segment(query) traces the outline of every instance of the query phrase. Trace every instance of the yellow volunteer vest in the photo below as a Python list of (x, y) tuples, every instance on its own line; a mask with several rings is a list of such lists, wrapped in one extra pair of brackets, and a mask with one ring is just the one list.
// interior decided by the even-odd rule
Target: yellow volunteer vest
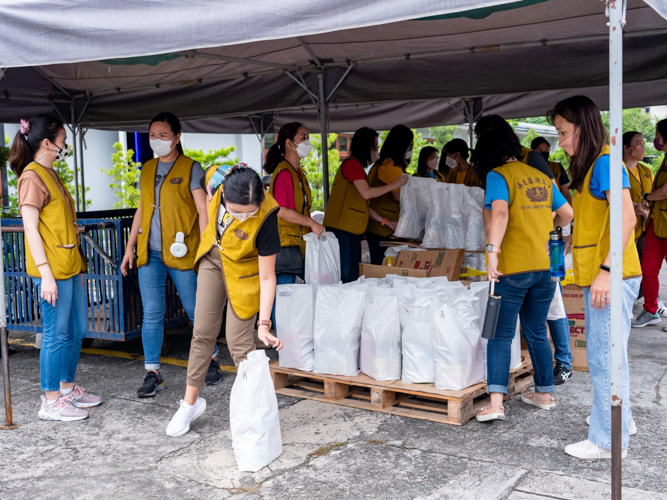
[[(471, 165), (466, 172), (465, 178), (462, 184), (469, 187), (479, 187), (482, 185), (480, 180), (474, 171), (472, 165)], [(457, 177), (458, 169), (454, 168), (448, 172), (447, 177), (445, 182), (450, 183), (457, 184)]]
[[(630, 192), (633, 203), (641, 203), (644, 193), (651, 193), (652, 191), (653, 176), (651, 170), (646, 166), (638, 162), (637, 169), (640, 180), (639, 182), (634, 174), (627, 169), (630, 182)], [(639, 238), (647, 226), (647, 221), (642, 217), (638, 215), (635, 230), (635, 239)]]
[(339, 168), (334, 180), (325, 213), (323, 223), (324, 226), (338, 229), (356, 235), (361, 235), (365, 233), (367, 229), (369, 218), (368, 202), (361, 195), (358, 191), (353, 182), (347, 180), (342, 174), (344, 162)]
[[(269, 193), (274, 197), (275, 182), (279, 174), (285, 170), (289, 171), (292, 177), (296, 211), (303, 215), (309, 216), (312, 203), (312, 199), (311, 190), (304, 170), (300, 166), (301, 179), (300, 183), (297, 172), (289, 162), (283, 160), (276, 168), (272, 175), (269, 188)], [(303, 235), (310, 232), (310, 228), (301, 225), (288, 222), (278, 217), (278, 223), (281, 245), (283, 247), (300, 246), (302, 255), (305, 255), (305, 241), (303, 241)]]
[[(573, 244), (572, 249), (575, 283), (581, 287), (589, 287), (593, 279), (600, 272), (599, 265), (603, 264), (609, 252), (610, 242), (610, 213), (608, 200), (604, 198), (597, 198), (590, 192), (590, 184), (594, 168), (591, 166), (584, 180), (581, 192), (575, 191), (573, 198), (574, 219)], [(624, 252), (623, 259), (623, 279), (641, 276), (641, 268), (635, 243), (631, 240)], [(604, 146), (596, 159), (604, 155), (609, 155), (610, 151), (609, 146)]]
[[(278, 211), (280, 207), (271, 195), (267, 194), (256, 215), (242, 222), (234, 218), (228, 213), (224, 216), (232, 219), (220, 238), (219, 245), (223, 275), (229, 301), (236, 316), (243, 320), (251, 319), (259, 310), (260, 304), (260, 288), (258, 254), (256, 247), (257, 234), (268, 216), (272, 213)], [(217, 219), (221, 198), (221, 189), (217, 189), (208, 207), (209, 222), (204, 232), (196, 258), (195, 264), (216, 244), (217, 236)]]
[(562, 174), (563, 170), (562, 164), (559, 162), (548, 161), (547, 163), (550, 169), (554, 176), (555, 183), (560, 186), (560, 178)]
[(501, 246), (502, 251), (498, 256), (499, 263), (498, 269), (505, 276), (522, 273), (548, 271), (550, 267), (550, 261), (546, 251), (546, 244), (549, 238), (549, 232), (553, 230), (552, 209), (553, 184), (547, 176), (527, 164), (520, 162), (511, 162), (493, 170), (504, 178), (507, 184), (509, 193), (509, 222)]
[[(181, 154), (174, 163), (163, 181), (160, 189), (159, 206), (155, 204), (155, 178), (158, 162), (157, 158), (152, 159), (143, 164), (140, 182), (141, 196), (141, 226), (137, 246), (138, 268), (146, 265), (148, 261), (148, 245), (151, 219), (155, 210), (159, 210), (161, 226), (162, 257), (164, 264), (168, 267), (180, 270), (189, 270), (193, 269), (196, 254), (200, 239), (199, 217), (190, 188), (191, 171), (194, 160)], [(177, 231), (184, 233), (184, 243), (187, 248), (186, 256), (179, 258), (175, 257), (171, 254), (170, 247), (174, 243)]]
[[(40, 164), (33, 162), (26, 167), (24, 171), (32, 171), (36, 173), (44, 184), (50, 195), (50, 202), (39, 211), (39, 223), (38, 230), (43, 243), (45, 254), (55, 280), (65, 280), (87, 271), (87, 262), (77, 239), (77, 221), (65, 197), (49, 172)], [(30, 249), (28, 240), (26, 237), (26, 263), (28, 275), (35, 278), (41, 278), (39, 271)], [(65, 188), (71, 207), (75, 206), (72, 197)]]
[[(441, 172), (437, 170), (434, 170), (433, 173), (437, 182), (446, 182), (446, 175)], [(414, 176), (417, 177), (424, 177), (418, 173), (415, 173)]]
[[(379, 197), (370, 199), (369, 206), (383, 218), (385, 218), (389, 221), (398, 222), (400, 213), (400, 203), (394, 199), (391, 191)], [(386, 184), (378, 178), (378, 170), (383, 165), (393, 165), (393, 161), (389, 157), (381, 164), (376, 163), (369, 172), (368, 179), (370, 187), (374, 187), (385, 186)], [(368, 231), (379, 236), (391, 236), (394, 231), (378, 222), (371, 219), (368, 224)]]
[[(667, 199), (651, 202), (652, 204), (651, 215), (653, 219), (653, 229), (657, 237), (662, 238), (667, 238)], [(667, 182), (667, 154), (665, 154), (663, 161), (655, 177), (653, 184), (653, 191), (655, 191)]]

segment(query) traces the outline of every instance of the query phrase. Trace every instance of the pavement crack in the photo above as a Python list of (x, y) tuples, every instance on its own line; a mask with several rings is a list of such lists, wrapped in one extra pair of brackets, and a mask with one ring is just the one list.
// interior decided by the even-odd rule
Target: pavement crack
[(654, 398), (653, 402), (661, 406), (662, 406), (661, 401), (660, 389), (660, 385), (663, 379), (667, 373), (667, 367), (661, 376), (658, 380), (655, 386), (656, 397)]

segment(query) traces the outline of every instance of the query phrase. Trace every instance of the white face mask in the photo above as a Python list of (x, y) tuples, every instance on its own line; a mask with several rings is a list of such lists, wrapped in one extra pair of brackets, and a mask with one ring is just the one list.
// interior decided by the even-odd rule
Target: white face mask
[(308, 139), (307, 139), (302, 142), (298, 144), (297, 143), (297, 148), (292, 148), (295, 149), (299, 157), (302, 158), (308, 157), (312, 149), (312, 145)]
[(168, 155), (173, 149), (172, 145), (173, 139), (170, 141), (166, 141), (158, 139), (150, 139), (150, 146), (156, 156), (160, 157)]
[(407, 150), (405, 154), (405, 160), (410, 160), (412, 156), (413, 149), (411, 145)]
[(440, 159), (436, 158), (435, 159), (428, 161), (427, 164), (430, 169), (435, 170), (438, 168), (439, 160)]
[(371, 157), (371, 163), (373, 163), (377, 162), (380, 158), (380, 153), (379, 151), (374, 149), (375, 150), (371, 150), (370, 159)]
[(447, 166), (448, 166), (451, 168), (455, 168), (457, 167), (457, 163), (454, 159), (453, 157), (447, 156), (445, 160)]

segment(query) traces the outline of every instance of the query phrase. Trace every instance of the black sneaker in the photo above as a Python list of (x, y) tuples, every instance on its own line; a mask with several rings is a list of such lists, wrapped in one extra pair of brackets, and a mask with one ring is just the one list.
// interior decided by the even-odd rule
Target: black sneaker
[(212, 359), (209, 365), (205, 381), (205, 385), (215, 385), (219, 384), (222, 380), (222, 376), (221, 372), (220, 367), (216, 360)]
[(137, 396), (140, 398), (151, 397), (155, 396), (157, 392), (163, 390), (165, 387), (164, 380), (161, 374), (159, 374), (153, 371), (148, 371), (145, 378), (142, 386), (137, 392)]
[(554, 381), (554, 385), (561, 385), (567, 380), (572, 379), (572, 370), (567, 370), (562, 364), (557, 364), (553, 372)]

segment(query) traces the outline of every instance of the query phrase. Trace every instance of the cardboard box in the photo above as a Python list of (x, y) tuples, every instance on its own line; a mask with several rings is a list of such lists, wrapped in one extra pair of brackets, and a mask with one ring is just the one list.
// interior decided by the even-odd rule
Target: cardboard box
[(586, 353), (585, 318), (585, 310), (583, 289), (575, 285), (569, 285), (563, 288), (563, 299), (568, 318), (570, 329), (570, 342), (573, 358), (572, 364), (575, 371), (589, 371)]
[(428, 277), (428, 271), (417, 269), (401, 268), (393, 266), (375, 265), (364, 263), (360, 263), (360, 276), (364, 276), (367, 278), (383, 278), (387, 275), (390, 274), (422, 278)]
[(396, 259), (396, 267), (415, 269), (423, 269), (428, 271), (428, 276), (445, 276), (451, 281), (457, 281), (459, 277), (462, 262), (465, 252), (463, 249), (415, 251), (407, 251), (399, 252)]

